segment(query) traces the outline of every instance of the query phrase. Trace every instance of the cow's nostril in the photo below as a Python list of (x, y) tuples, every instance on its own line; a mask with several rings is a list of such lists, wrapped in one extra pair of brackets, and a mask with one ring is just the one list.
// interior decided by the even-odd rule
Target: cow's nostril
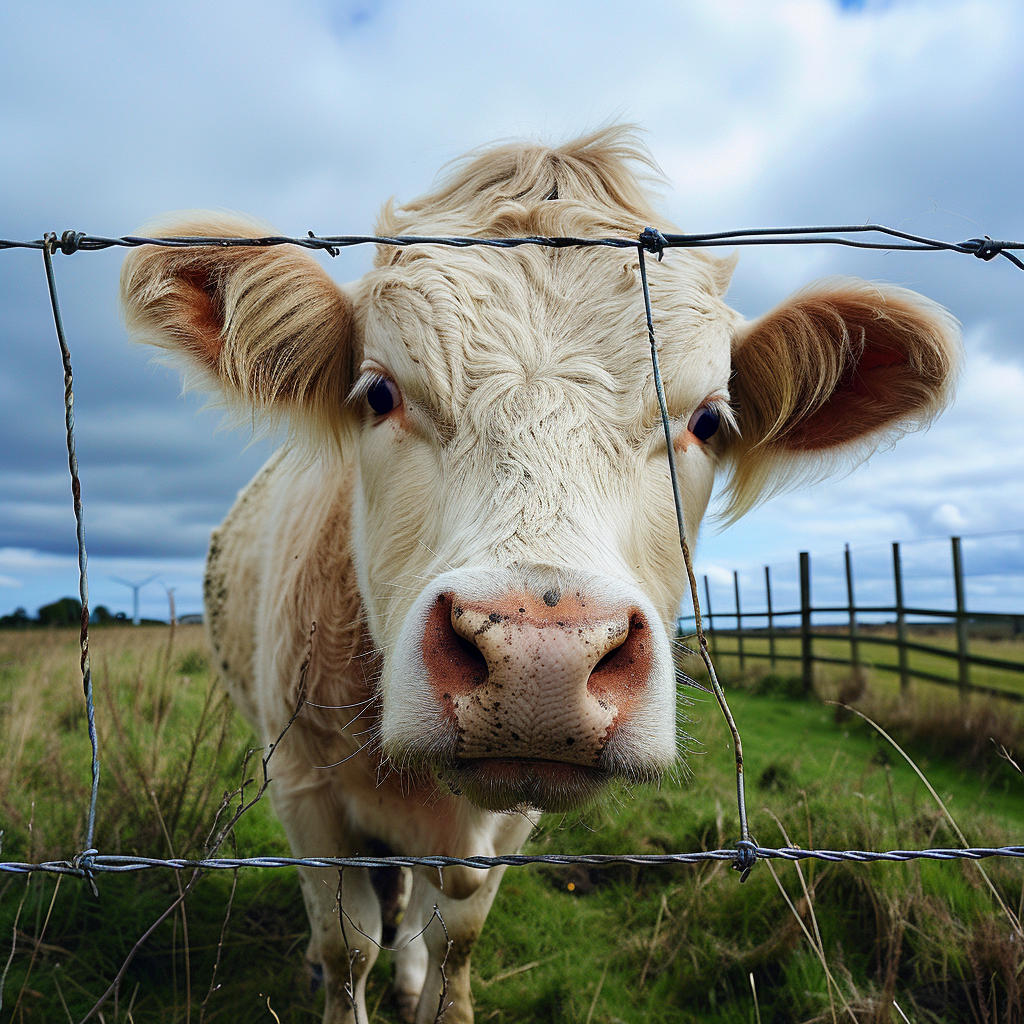
[(428, 615), (423, 634), (422, 647), (424, 662), (438, 692), (449, 694), (465, 694), (487, 681), (489, 671), (485, 657), (476, 645), (457, 630), (456, 625), (465, 615), (465, 608), (454, 603), (450, 594), (442, 594)]
[(621, 642), (604, 654), (591, 671), (588, 681), (588, 689), (593, 695), (608, 698), (620, 707), (646, 685), (649, 678), (652, 658), (650, 632), (646, 618), (635, 611), (629, 617), (629, 627)]
[(482, 671), (485, 676), (487, 673), (487, 664), (486, 660), (478, 647), (469, 640), (455, 632), (454, 639), (456, 644), (463, 654), (468, 662), (475, 663)]
[(601, 672), (610, 667), (620, 648), (617, 647), (605, 654), (595, 666), (591, 673), (591, 677)]

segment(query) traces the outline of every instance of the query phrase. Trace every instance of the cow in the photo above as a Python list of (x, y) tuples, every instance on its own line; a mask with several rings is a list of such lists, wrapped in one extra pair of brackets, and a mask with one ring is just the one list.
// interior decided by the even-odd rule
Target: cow
[[(312, 253), (302, 247), (137, 247), (123, 263), (120, 300), (130, 334), (176, 353), (196, 382), (247, 419), (288, 423), (288, 440), (242, 492), (211, 540), (205, 579), (205, 619), (217, 669), (242, 715), (267, 744), (277, 738), (306, 697), (272, 761), (274, 806), (296, 857), (373, 854), (487, 856), (518, 852), (542, 810), (567, 811), (589, 802), (609, 784), (658, 781), (677, 761), (674, 625), (687, 586), (650, 356), (637, 250), (608, 248), (383, 246), (365, 276), (344, 288), (335, 284)], [(676, 248), (647, 267), (686, 532), (695, 541), (719, 471), (727, 473), (724, 516), (731, 521), (786, 484), (848, 465), (933, 418), (951, 397), (961, 355), (957, 324), (938, 304), (901, 288), (839, 277), (813, 283), (752, 322), (724, 302), (736, 259)], [(406, 872), (346, 868), (339, 902), (338, 870), (303, 867), (298, 872), (311, 928), (308, 961), (323, 968), (326, 1022), (365, 1020), (365, 981), (396, 903), (405, 907), (396, 938), (394, 994), (404, 1019), (427, 1022), (437, 1013), (445, 963), (448, 1023), (471, 1021), (470, 955), (504, 871), (455, 866)], [(673, 230), (652, 205), (653, 161), (632, 130), (615, 125), (559, 147), (503, 144), (468, 157), (429, 194), (403, 206), (386, 203), (377, 223), (378, 235), (637, 237), (645, 227)], [(190, 212), (148, 226), (151, 236), (259, 237), (275, 234), (268, 225), (232, 214)]]

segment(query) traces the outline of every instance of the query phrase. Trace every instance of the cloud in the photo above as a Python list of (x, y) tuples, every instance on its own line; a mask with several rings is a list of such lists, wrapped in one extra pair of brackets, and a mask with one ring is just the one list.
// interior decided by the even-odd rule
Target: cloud
[[(255, 0), (212, 5), (54, 4), (9, 9), (0, 45), (2, 234), (26, 238), (69, 227), (117, 236), (170, 208), (221, 207), (261, 215), (288, 233), (368, 231), (384, 198), (412, 198), (430, 186), (443, 163), (493, 138), (528, 136), (556, 141), (614, 118), (638, 120), (668, 178), (664, 208), (676, 223), (695, 230), (778, 224), (880, 221), (943, 237), (1024, 237), (1018, 182), (1024, 139), (1023, 10), (1011, 0), (839, 4), (816, 0), (783, 3), (651, 4), (628, 10), (608, 5), (348, 3)], [(1022, 474), (1020, 297), (1024, 276), (1007, 264), (947, 254), (881, 254), (815, 247), (744, 250), (729, 298), (745, 315), (757, 315), (815, 276), (848, 273), (905, 283), (945, 303), (965, 324), (970, 362), (960, 401), (927, 436), (909, 438), (848, 478), (776, 502), (701, 549), (723, 566), (814, 545), (934, 533), (942, 506), (956, 506), (968, 532), (1018, 525)], [(75, 367), (76, 409), (88, 542), (98, 559), (172, 560), (199, 565), (210, 531), (271, 449), (240, 431), (217, 431), (221, 416), (193, 397), (182, 401), (178, 376), (126, 342), (115, 306), (120, 251), (56, 257), (58, 286)], [(38, 252), (0, 252), (0, 545), (68, 557), (75, 550), (64, 444), (61, 369)], [(370, 252), (352, 249), (324, 265), (339, 280), (352, 280), (369, 266)], [(67, 53), (89, 53), (88, 75), (38, 74), (38, 68)], [(36, 563), (12, 579), (57, 580)]]

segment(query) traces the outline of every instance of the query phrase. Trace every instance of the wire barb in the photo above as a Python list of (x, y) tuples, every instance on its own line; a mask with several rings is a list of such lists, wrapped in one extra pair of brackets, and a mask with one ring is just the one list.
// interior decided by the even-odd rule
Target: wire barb
[[(332, 257), (337, 257), (340, 252), (339, 247), (325, 243), (321, 248), (325, 251)], [(309, 239), (316, 241), (323, 241), (310, 229), (307, 234)]]
[(663, 260), (664, 250), (668, 244), (664, 235), (658, 230), (651, 227), (647, 227), (639, 234), (639, 243), (643, 250), (653, 253), (657, 253), (659, 262)]
[(736, 843), (737, 851), (736, 858), (731, 865), (734, 869), (741, 872), (739, 880), (741, 884), (746, 881), (755, 864), (759, 858), (759, 850), (755, 841), (751, 839), (741, 839)]
[(973, 253), (976, 257), (986, 261), (990, 261), (1003, 252), (1003, 243), (995, 241), (986, 235), (983, 239), (971, 239), (964, 243), (965, 246), (976, 245), (977, 247)]

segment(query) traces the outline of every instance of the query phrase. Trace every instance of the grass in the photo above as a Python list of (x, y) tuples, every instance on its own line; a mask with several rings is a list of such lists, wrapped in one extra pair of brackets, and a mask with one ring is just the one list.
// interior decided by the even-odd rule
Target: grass
[[(894, 1002), (914, 1023), (943, 1021), (1014, 1022), (1024, 1021), (1024, 947), (974, 863), (846, 865), (792, 864), (758, 865), (744, 885), (727, 865), (509, 870), (473, 957), (477, 1021), (680, 1022), (900, 1021)], [(96, 629), (93, 644), (102, 773), (96, 845), (102, 850), (161, 856), (199, 852), (224, 791), (237, 787), (242, 759), (253, 738), (210, 679), (201, 627), (179, 628), (172, 647), (166, 627)], [(752, 832), (762, 844), (803, 846), (873, 849), (958, 844), (935, 801), (899, 754), (858, 718), (842, 720), (821, 700), (785, 697), (786, 682), (749, 678), (729, 695), (744, 740)], [(106, 1021), (318, 1021), (323, 997), (312, 997), (302, 955), (309, 937), (296, 877), (290, 870), (209, 874), (145, 944), (104, 1013)], [(0, 877), (0, 972), (11, 953), (0, 1021), (79, 1021), (110, 982), (137, 938), (178, 895), (176, 876), (163, 870), (97, 878), (98, 898), (77, 879)], [(0, 632), (0, 811), (4, 860), (63, 858), (80, 850), (88, 792), (88, 752), (74, 632)], [(701, 695), (690, 709), (688, 777), (632, 793), (618, 793), (582, 816), (545, 819), (527, 849), (536, 852), (666, 852), (730, 846), (738, 835), (729, 737), (716, 707)], [(968, 719), (942, 688), (916, 683), (913, 707), (874, 678), (859, 702), (894, 726), (973, 845), (1006, 845), (1024, 838), (1024, 779), (987, 739), (973, 747), (942, 741), (943, 725)], [(239, 822), (225, 853), (286, 853), (284, 835), (263, 800)], [(1021, 862), (988, 861), (984, 867), (1003, 902), (1019, 915), (1024, 896)], [(368, 1005), (377, 1023), (397, 1021), (387, 993), (391, 957), (383, 953), (370, 979)], [(844, 680), (823, 676), (822, 693), (836, 693)], [(928, 708), (951, 707), (927, 727)]]
[[(898, 686), (898, 671), (883, 672), (883, 668), (898, 669), (898, 652), (897, 647), (871, 643), (871, 637), (895, 639), (895, 627), (861, 627), (859, 657), (865, 669), (876, 669), (879, 677), (885, 677)], [(1024, 664), (1024, 636), (999, 639), (971, 635), (968, 650), (973, 655)], [(971, 664), (969, 671), (972, 684), (1024, 694), (1024, 672)], [(908, 650), (908, 668), (947, 677), (956, 690), (957, 659), (926, 652)], [(957, 646), (953, 630), (937, 627), (909, 626), (907, 640), (956, 652)], [(817, 656), (846, 659), (850, 658), (850, 641), (836, 631), (828, 633), (815, 631), (812, 649)], [(801, 641), (797, 633), (776, 636), (776, 652), (780, 659), (781, 671), (799, 673)], [(715, 639), (716, 663), (725, 674), (739, 671), (736, 637), (717, 635)], [(768, 665), (769, 641), (767, 637), (744, 635), (743, 646), (748, 664)], [(847, 668), (822, 664), (817, 672), (825, 678), (848, 672)]]

